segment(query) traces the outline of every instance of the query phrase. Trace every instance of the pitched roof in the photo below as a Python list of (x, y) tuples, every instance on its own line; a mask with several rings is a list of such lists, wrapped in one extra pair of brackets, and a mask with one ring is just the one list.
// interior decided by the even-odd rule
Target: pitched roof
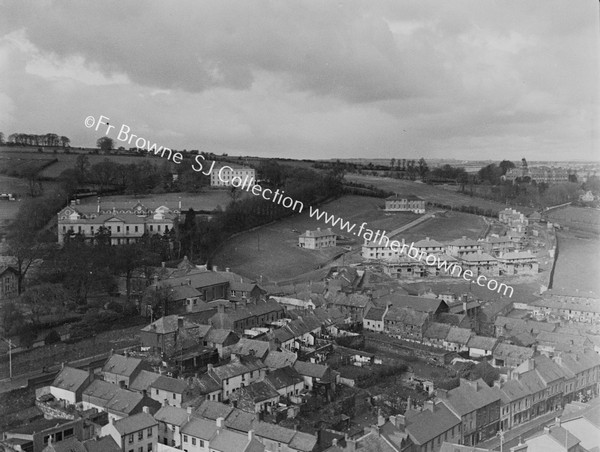
[(215, 437), (210, 440), (210, 449), (213, 450), (225, 452), (234, 451), (245, 451), (249, 441), (248, 436), (231, 430), (223, 429), (217, 431), (217, 433)]
[(87, 383), (90, 376), (89, 372), (68, 366), (65, 366), (59, 373), (54, 380), (51, 386), (65, 390), (75, 392), (82, 388)]
[(452, 326), (450, 329), (445, 341), (465, 345), (468, 343), (470, 338), (473, 334), (471, 330), (465, 328), (461, 328)]
[(105, 410), (111, 410), (120, 413), (128, 414), (137, 409), (144, 398), (142, 394), (124, 389), (120, 389), (116, 392), (115, 396), (108, 401), (105, 406)]
[(138, 369), (142, 362), (142, 360), (137, 358), (129, 357), (117, 354), (112, 354), (105, 364), (102, 369), (103, 372), (107, 372), (129, 377)]
[(303, 381), (302, 377), (298, 373), (295, 369), (289, 366), (287, 366), (275, 370), (266, 375), (265, 381), (267, 381), (277, 390), (288, 387), (294, 385)]
[(473, 262), (492, 261), (496, 261), (496, 258), (495, 258), (490, 255), (486, 253), (480, 252), (482, 253), (478, 253), (461, 256), (462, 261)]
[(404, 323), (404, 324), (421, 326), (425, 325), (429, 315), (425, 312), (420, 312), (415, 310), (411, 308), (396, 307), (394, 306), (388, 310), (388, 312), (385, 317), (385, 321), (392, 321)]
[(316, 238), (333, 236), (337, 235), (330, 229), (326, 229), (322, 230), (319, 227), (318, 229), (313, 231), (309, 230), (306, 231), (302, 234), (300, 234), (300, 237), (312, 237)]
[(383, 321), (383, 317), (385, 312), (384, 308), (371, 307), (367, 312), (365, 316), (364, 317), (365, 320), (370, 320)]
[(447, 245), (451, 246), (478, 246), (480, 245), (478, 241), (464, 237), (462, 237), (462, 238), (454, 240)]
[(129, 387), (133, 390), (138, 391), (148, 390), (150, 386), (156, 379), (160, 377), (160, 374), (153, 372), (145, 370), (141, 370), (134, 380), (130, 383)]
[(233, 361), (227, 364), (217, 367), (213, 367), (211, 371), (209, 371), (213, 377), (220, 381), (240, 375), (242, 375), (266, 367), (263, 362), (258, 359), (248, 357), (243, 359), (241, 357), (239, 362)]
[(469, 413), (500, 400), (500, 394), (491, 388), (481, 379), (474, 381), (468, 381), (461, 378), (459, 387), (453, 389), (448, 392), (445, 399), (443, 400), (454, 413), (461, 417)]
[[(168, 334), (176, 332), (179, 330), (179, 322), (180, 316), (176, 315), (171, 315), (162, 317), (154, 322), (142, 328), (142, 331), (151, 332), (158, 334)], [(183, 327), (186, 329), (196, 328), (197, 325), (182, 318), (183, 323)]]
[(318, 364), (302, 361), (295, 361), (294, 368), (300, 375), (323, 379), (327, 376), (329, 371), (329, 367), (324, 365)]
[(454, 414), (444, 403), (439, 403), (433, 407), (433, 411), (426, 409), (418, 413), (412, 412), (407, 412), (406, 423), (406, 430), (416, 444), (423, 445), (429, 441), (437, 437), (461, 423), (461, 419)]
[(494, 357), (518, 359), (519, 360), (525, 360), (533, 357), (534, 353), (535, 352), (533, 348), (525, 347), (504, 343), (499, 343), (495, 348), (493, 352)]
[(240, 388), (231, 395), (232, 400), (237, 400), (246, 398), (255, 403), (259, 403), (269, 399), (278, 398), (280, 394), (264, 380), (251, 383), (252, 384)]
[(215, 420), (220, 417), (227, 419), (228, 415), (235, 409), (232, 407), (219, 402), (206, 400), (194, 411), (195, 415), (208, 419)]
[(211, 328), (208, 332), (204, 338), (204, 340), (208, 343), (220, 344), (224, 344), (228, 338), (232, 335), (237, 339), (237, 335), (232, 331), (228, 329)]
[(187, 422), (190, 415), (186, 409), (175, 407), (176, 406), (165, 405), (158, 410), (154, 415), (154, 418), (158, 421), (164, 422), (168, 424), (180, 426), (180, 427)]
[(158, 425), (158, 423), (149, 413), (142, 412), (121, 419), (114, 422), (114, 427), (121, 435), (125, 435), (131, 433)]
[(446, 339), (451, 326), (443, 323), (432, 322), (427, 328), (424, 333), (425, 338), (438, 339)]
[(44, 450), (46, 452), (87, 452), (87, 451), (83, 443), (74, 436), (57, 442), (50, 442)]
[(443, 300), (431, 298), (397, 294), (398, 293), (391, 293), (393, 294), (386, 295), (376, 300), (376, 303), (382, 306), (390, 304), (394, 307), (410, 308), (420, 312), (434, 313), (441, 309), (447, 308), (447, 304)]
[(122, 450), (119, 446), (111, 436), (105, 436), (100, 438), (94, 439), (89, 439), (83, 443), (85, 448), (87, 452), (119, 452)]
[(396, 193), (395, 194), (387, 197), (386, 200), (400, 200), (405, 199), (411, 201), (423, 201), (423, 199), (413, 194), (407, 194), (403, 195)]
[(180, 430), (182, 434), (185, 434), (206, 440), (211, 440), (217, 432), (218, 428), (214, 420), (210, 420), (194, 417), (193, 417)]
[(297, 359), (297, 355), (294, 353), (286, 351), (277, 351), (271, 350), (268, 354), (264, 361), (266, 366), (272, 369), (278, 369), (287, 366), (293, 366)]
[[(117, 385), (98, 379), (93, 381), (83, 392), (83, 395), (94, 398), (102, 400), (106, 403), (112, 399), (116, 394), (119, 390), (121, 388)], [(95, 403), (99, 403), (98, 401)]]
[(186, 382), (182, 380), (161, 375), (151, 384), (151, 388), (158, 389), (174, 393), (181, 394), (185, 391), (188, 386)]
[(475, 348), (485, 350), (492, 350), (497, 343), (498, 339), (492, 337), (488, 337), (475, 335), (470, 338), (467, 344), (468, 348)]
[(231, 352), (240, 355), (246, 355), (255, 356), (260, 358), (264, 358), (269, 352), (270, 346), (269, 342), (265, 341), (256, 340), (245, 338), (241, 338), (236, 344), (231, 346)]

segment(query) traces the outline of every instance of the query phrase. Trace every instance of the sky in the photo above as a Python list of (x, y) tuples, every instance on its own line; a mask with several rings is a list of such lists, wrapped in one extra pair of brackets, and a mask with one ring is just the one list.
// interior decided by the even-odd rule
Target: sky
[[(599, 139), (599, 2), (595, 0), (385, 0), (353, 1), (321, 0), (109, 1), (65, 0), (14, 1), (0, 0), (0, 130), (7, 136), (14, 132), (67, 135), (74, 146), (92, 146), (105, 132), (84, 126), (85, 117), (105, 115), (118, 129), (125, 123), (136, 135), (167, 147), (218, 153), (310, 159), (329, 158), (439, 158), (511, 160), (600, 160)], [(115, 128), (108, 136), (116, 139)]]

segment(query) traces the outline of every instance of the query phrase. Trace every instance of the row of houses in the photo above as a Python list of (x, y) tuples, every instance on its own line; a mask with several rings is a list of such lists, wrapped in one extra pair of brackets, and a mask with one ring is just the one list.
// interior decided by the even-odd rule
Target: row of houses
[[(516, 241), (506, 238), (488, 238), (484, 240), (474, 240), (463, 237), (447, 244), (443, 244), (429, 238), (414, 243), (403, 248), (393, 249), (383, 242), (377, 242), (365, 243), (362, 248), (362, 257), (366, 260), (376, 260), (381, 261), (384, 273), (394, 278), (403, 278), (437, 276), (449, 276), (460, 277), (461, 273), (456, 267), (465, 271), (469, 270), (476, 276), (480, 275), (497, 276), (502, 275), (537, 274), (539, 270), (539, 263), (537, 257), (529, 251), (517, 250), (520, 246), (520, 238)], [(429, 256), (436, 256), (432, 264), (425, 259)]]

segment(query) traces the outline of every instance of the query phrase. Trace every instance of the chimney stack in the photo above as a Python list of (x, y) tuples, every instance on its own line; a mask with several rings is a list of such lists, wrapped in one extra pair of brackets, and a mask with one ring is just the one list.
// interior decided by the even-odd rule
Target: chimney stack
[(252, 429), (248, 431), (248, 441), (252, 441), (254, 437), (254, 432)]
[(222, 428), (223, 427), (224, 419), (223, 417), (218, 417), (216, 420), (216, 425), (218, 428)]
[(149, 414), (150, 414), (149, 407), (147, 406), (143, 406), (143, 412)]

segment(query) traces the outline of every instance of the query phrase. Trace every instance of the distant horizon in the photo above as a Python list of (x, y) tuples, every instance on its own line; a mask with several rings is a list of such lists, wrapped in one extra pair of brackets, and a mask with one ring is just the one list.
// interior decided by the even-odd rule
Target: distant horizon
[[(105, 2), (50, 0), (46, 2), (0, 2), (0, 122), (2, 131), (59, 131), (76, 143), (93, 146), (103, 132), (84, 126), (85, 117), (107, 117), (116, 129), (125, 124), (135, 135), (175, 149), (197, 148), (208, 153), (306, 159), (394, 158), (401, 154), (431, 159), (490, 160), (496, 157), (516, 161), (525, 156), (532, 161), (600, 161), (599, 2), (582, 2), (575, 8), (567, 0), (548, 0), (543, 3), (421, 0), (354, 2), (350, 0), (269, 2), (182, 0), (175, 5), (165, 2)], [(161, 30), (157, 33), (139, 32), (145, 29)]]

